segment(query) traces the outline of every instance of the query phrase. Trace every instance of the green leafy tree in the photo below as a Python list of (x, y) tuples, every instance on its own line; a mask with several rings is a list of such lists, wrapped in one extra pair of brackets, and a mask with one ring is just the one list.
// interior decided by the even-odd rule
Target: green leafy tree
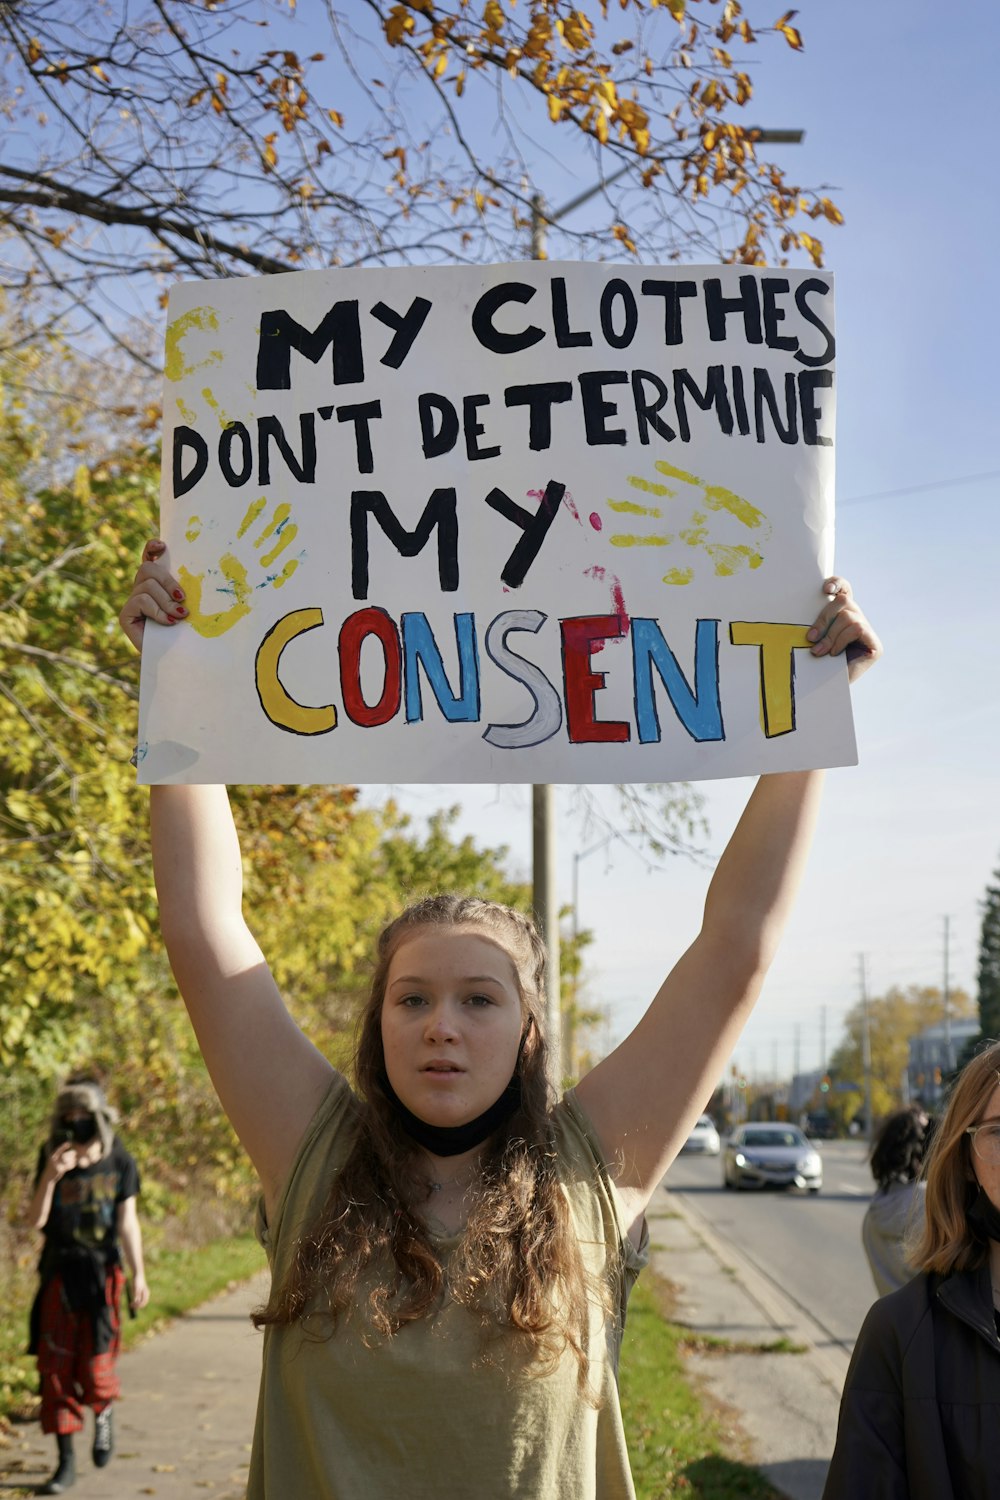
[(779, 17), (738, 0), (621, 0), (617, 7), (566, 0), (409, 0), (308, 6), (299, 17), (291, 0), (230, 0), (225, 5), (184, 0), (119, 0), (81, 7), (52, 0), (0, 0), (0, 37), (6, 47), (0, 84), (7, 125), (0, 150), (0, 280), (26, 294), (44, 293), (47, 308), (99, 328), (152, 367), (157, 362), (147, 324), (125, 324), (118, 311), (122, 281), (276, 272), (315, 266), (496, 259), (525, 253), (542, 153), (587, 159), (604, 190), (598, 214), (557, 230), (570, 254), (640, 254), (651, 260), (707, 258), (758, 264), (795, 253), (822, 262), (815, 221), (841, 223), (841, 212), (823, 192), (804, 189), (766, 156), (753, 116), (753, 62), (759, 48), (804, 46), (791, 10)]
[(993, 876), (994, 883), (988, 886), (983, 903), (983, 914), (980, 938), (978, 974), (978, 1005), (981, 1033), (984, 1038), (1000, 1037), (1000, 869)]

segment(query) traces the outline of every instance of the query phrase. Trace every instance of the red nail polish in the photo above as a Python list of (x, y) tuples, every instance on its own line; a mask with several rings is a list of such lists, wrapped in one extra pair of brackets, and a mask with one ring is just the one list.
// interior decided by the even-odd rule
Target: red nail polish
[(176, 623), (177, 617), (172, 614), (168, 614), (167, 618), (170, 623)]
[(183, 606), (177, 607), (176, 614), (178, 618), (186, 617), (187, 613), (186, 609)]
[(172, 596), (175, 600), (179, 601), (183, 600), (184, 596), (183, 592), (180, 590), (174, 590)]

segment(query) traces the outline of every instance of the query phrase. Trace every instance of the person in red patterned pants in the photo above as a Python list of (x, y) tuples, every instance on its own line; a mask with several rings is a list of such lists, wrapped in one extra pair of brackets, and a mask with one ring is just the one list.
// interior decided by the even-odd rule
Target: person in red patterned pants
[(132, 1301), (137, 1308), (149, 1302), (136, 1204), (140, 1181), (135, 1162), (114, 1134), (115, 1114), (97, 1081), (89, 1076), (69, 1079), (57, 1098), (48, 1142), (40, 1150), (29, 1219), (44, 1234), (39, 1291), (32, 1309), (30, 1351), (38, 1357), (42, 1430), (57, 1436), (58, 1468), (39, 1494), (59, 1495), (76, 1481), (73, 1435), (82, 1429), (85, 1405), (95, 1412), (94, 1463), (103, 1468), (113, 1453), (112, 1404), (121, 1393), (115, 1365), (120, 1345), (120, 1310), (125, 1281), (122, 1252), (133, 1277)]

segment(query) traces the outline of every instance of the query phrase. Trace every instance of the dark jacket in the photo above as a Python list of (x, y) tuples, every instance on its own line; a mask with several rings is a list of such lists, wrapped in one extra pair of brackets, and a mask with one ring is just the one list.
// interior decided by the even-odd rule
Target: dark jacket
[(847, 1376), (840, 1412), (838, 1438), (822, 1500), (1000, 1500), (1000, 1344), (994, 1315), (989, 1266), (943, 1278), (925, 1273), (873, 1305), (862, 1327)]

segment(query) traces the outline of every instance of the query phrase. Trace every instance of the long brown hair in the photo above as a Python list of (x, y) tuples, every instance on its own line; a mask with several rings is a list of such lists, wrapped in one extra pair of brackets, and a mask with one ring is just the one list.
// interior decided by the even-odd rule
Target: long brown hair
[(1000, 1042), (993, 1042), (967, 1064), (954, 1084), (944, 1117), (935, 1133), (928, 1160), (924, 1229), (911, 1254), (916, 1269), (942, 1274), (979, 1268), (988, 1258), (988, 1248), (968, 1224), (967, 1211), (980, 1191), (971, 1158), (972, 1143), (966, 1129), (978, 1122), (1000, 1080)]
[(511, 956), (522, 1004), (524, 1037), (518, 1065), (521, 1104), (485, 1146), (479, 1188), (449, 1280), (449, 1293), (479, 1320), (483, 1334), (483, 1360), (491, 1362), (490, 1345), (505, 1334), (515, 1334), (526, 1366), (540, 1374), (552, 1369), (568, 1346), (579, 1361), (581, 1388), (586, 1381), (586, 1328), (590, 1295), (609, 1306), (609, 1294), (587, 1277), (557, 1174), (545, 1042), (539, 1009), (545, 990), (546, 950), (532, 921), (515, 909), (475, 897), (439, 894), (410, 906), (380, 933), (369, 999), (359, 1019), (354, 1065), (359, 1101), (356, 1142), (312, 1226), (301, 1238), (288, 1273), (253, 1319), (257, 1327), (304, 1322), (311, 1334), (322, 1325), (330, 1337), (340, 1321), (361, 1314), (365, 1342), (377, 1343), (432, 1312), (444, 1288), (444, 1268), (425, 1222), (413, 1202), (417, 1148), (401, 1131), (386, 1092), (381, 1014), (390, 964), (401, 943), (423, 926), (484, 929)]

